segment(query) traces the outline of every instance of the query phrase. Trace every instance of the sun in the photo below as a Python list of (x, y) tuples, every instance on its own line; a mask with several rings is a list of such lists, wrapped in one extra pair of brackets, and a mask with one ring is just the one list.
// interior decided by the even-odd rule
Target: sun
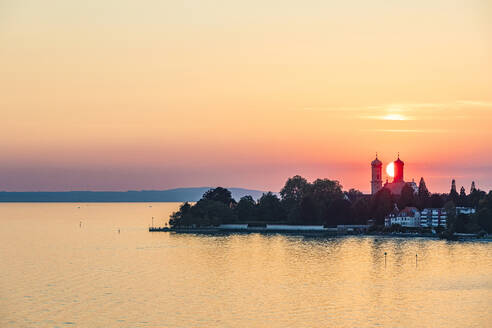
[(406, 117), (400, 114), (388, 114), (382, 118), (385, 120), (400, 121), (402, 121), (406, 120)]
[(391, 162), (387, 165), (386, 170), (387, 174), (391, 177), (394, 177), (394, 162)]

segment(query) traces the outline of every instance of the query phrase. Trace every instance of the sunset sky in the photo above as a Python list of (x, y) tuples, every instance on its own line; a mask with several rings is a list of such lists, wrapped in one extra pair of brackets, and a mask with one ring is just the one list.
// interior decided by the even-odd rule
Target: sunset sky
[(319, 177), (339, 180), (346, 189), (370, 190), (370, 163), (377, 152), (385, 165), (399, 154), (405, 162), (405, 180), (425, 178), (431, 192), (448, 192), (453, 177), (468, 190), (473, 179), (482, 190), (492, 189), (492, 4), (489, 0), (360, 1), (204, 1), (112, 1), (96, 0), (76, 1), (4, 0), (0, 2), (0, 191), (165, 189), (174, 187), (213, 186), (240, 187), (278, 191), (288, 177), (299, 174), (311, 180)]

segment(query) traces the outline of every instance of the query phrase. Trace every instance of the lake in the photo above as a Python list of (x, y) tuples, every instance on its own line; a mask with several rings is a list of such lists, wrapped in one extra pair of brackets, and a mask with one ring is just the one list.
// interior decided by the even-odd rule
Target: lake
[(492, 242), (451, 242), (420, 238), (415, 239), (360, 237), (320, 238), (296, 236), (248, 234), (213, 235), (178, 234), (163, 232), (147, 232), (154, 216), (155, 225), (161, 225), (180, 204), (174, 203), (2, 203), (0, 207), (0, 327), (490, 327), (492, 320)]

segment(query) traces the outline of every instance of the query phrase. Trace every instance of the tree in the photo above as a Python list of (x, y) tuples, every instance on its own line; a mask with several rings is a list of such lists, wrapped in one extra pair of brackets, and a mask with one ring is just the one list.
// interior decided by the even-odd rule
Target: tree
[(310, 191), (316, 206), (316, 217), (315, 222), (323, 223), (326, 219), (328, 215), (333, 215), (328, 213), (329, 209), (332, 205), (333, 202), (344, 199), (345, 195), (342, 190), (342, 187), (339, 182), (335, 180), (323, 179), (318, 179), (313, 182)]
[(473, 189), (475, 190), (469, 194), (468, 197), (469, 206), (470, 206), (476, 209), (479, 208), (480, 202), (482, 199), (486, 198), (487, 194), (483, 191), (477, 189)]
[(304, 196), (309, 192), (310, 186), (306, 179), (298, 175), (288, 179), (283, 187), (280, 192), (283, 201), (288, 203), (292, 203), (298, 205), (301, 201)]
[(174, 212), (170, 215), (169, 225), (172, 227), (178, 227), (187, 226), (191, 225), (191, 206), (188, 202), (184, 202), (180, 207), (178, 211)]
[[(430, 200), (430, 206), (433, 208), (441, 208), (444, 206), (445, 202), (444, 198), (442, 195), (435, 193), (431, 195)], [(447, 196), (446, 197), (447, 199)]]
[(354, 202), (351, 207), (351, 214), (353, 218), (355, 224), (365, 224), (367, 220), (370, 216), (370, 205), (369, 198), (367, 197), (361, 197)]
[(350, 190), (344, 193), (351, 202), (353, 203), (355, 202), (364, 196), (364, 194), (360, 191), (356, 189), (352, 188)]
[(302, 200), (300, 206), (300, 222), (298, 223), (305, 224), (316, 224), (321, 223), (319, 219), (318, 210), (318, 205), (313, 196), (311, 195), (306, 195)]
[(406, 183), (403, 187), (401, 193), (398, 203), (399, 208), (403, 209), (406, 207), (415, 207), (417, 204), (414, 190), (412, 186), (408, 183)]
[(269, 193), (264, 193), (258, 202), (258, 219), (265, 221), (277, 221), (281, 220), (285, 218), (285, 213), (281, 204), (280, 199), (276, 195), (271, 192), (267, 192)]
[(192, 215), (193, 220), (193, 224), (200, 226), (205, 226), (218, 225), (224, 223), (231, 223), (237, 221), (232, 210), (229, 206), (222, 202), (209, 199), (205, 198), (201, 198), (190, 210)]
[(462, 186), (460, 190), (459, 198), (458, 199), (458, 204), (456, 205), (463, 206), (467, 206), (468, 201), (467, 196), (465, 190), (466, 189)]
[(208, 190), (202, 197), (203, 199), (221, 202), (227, 206), (229, 206), (235, 202), (233, 199), (230, 191), (226, 189), (221, 187), (216, 187), (218, 188)]
[(489, 233), (492, 233), (492, 191), (489, 192), (486, 196), (484, 192), (483, 197), (479, 202), (477, 211), (474, 216), (479, 226), (483, 229)]
[(234, 210), (239, 220), (239, 221), (244, 222), (244, 221), (253, 220), (256, 216), (257, 209), (257, 205), (253, 198), (253, 197), (248, 195), (241, 198)]
[(310, 192), (311, 186), (306, 179), (298, 175), (288, 179), (283, 187), (280, 192), (282, 199), (282, 204), (288, 214), (288, 218), (289, 222), (296, 223), (300, 221), (300, 207), (302, 199)]
[(455, 205), (458, 204), (459, 196), (459, 194), (457, 193), (455, 180), (453, 178), (452, 182), (451, 189), (449, 194), (448, 201), (452, 201)]
[(421, 177), (419, 184), (418, 191), (417, 204), (419, 209), (422, 210), (422, 209), (430, 206), (430, 194), (426, 186), (426, 184), (423, 177)]
[(456, 211), (455, 204), (451, 201), (449, 201), (445, 203), (443, 207), (445, 209), (447, 217), (447, 224), (448, 230), (452, 231), (450, 232), (455, 232)]
[(350, 201), (342, 198), (339, 198), (332, 201), (328, 206), (326, 215), (325, 224), (329, 226), (335, 226), (339, 224), (351, 224), (351, 215), (350, 208), (351, 210), (351, 205)]
[(475, 186), (475, 182), (473, 181), (472, 181), (470, 189), (470, 194), (471, 194), (477, 190)]
[(383, 225), (385, 217), (393, 210), (394, 204), (390, 190), (383, 188), (377, 192), (373, 197), (371, 201), (371, 216), (376, 219), (376, 224)]

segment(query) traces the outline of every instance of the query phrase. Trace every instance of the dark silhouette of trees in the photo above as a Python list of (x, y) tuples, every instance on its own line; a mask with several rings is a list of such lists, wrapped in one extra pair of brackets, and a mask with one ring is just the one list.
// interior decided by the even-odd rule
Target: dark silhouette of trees
[(371, 204), (371, 215), (376, 221), (376, 225), (384, 225), (384, 218), (394, 209), (394, 204), (390, 190), (383, 188), (377, 192), (372, 199)]
[(331, 201), (327, 209), (325, 222), (324, 224), (328, 226), (335, 226), (339, 224), (352, 224), (351, 209), (351, 204), (349, 200), (341, 198), (338, 198)]
[(353, 202), (352, 205), (352, 209), (351, 214), (352, 212), (353, 222), (356, 224), (366, 224), (368, 218), (371, 218), (370, 207), (370, 198), (368, 197), (362, 197)]
[(457, 205), (460, 206), (467, 206), (468, 202), (468, 199), (465, 190), (466, 189), (462, 186), (460, 190), (460, 192)]
[[(288, 179), (281, 191), (282, 199), (272, 192), (264, 193), (257, 202), (250, 196), (242, 197), (237, 204), (233, 199), (230, 191), (221, 187), (208, 190), (198, 202), (192, 205), (186, 202), (181, 205), (179, 209), (170, 216), (170, 226), (176, 228), (214, 226), (224, 223), (232, 223), (237, 222), (254, 224), (258, 221), (266, 223), (270, 222), (298, 224), (335, 226), (339, 224), (366, 224), (368, 219), (375, 219), (378, 226), (383, 225), (385, 217), (395, 210), (396, 203), (401, 210), (408, 206), (443, 208), (448, 212), (448, 232), (477, 232), (483, 230), (492, 233), (492, 190), (487, 194), (472, 185), (470, 194), (466, 195), (465, 189), (461, 187), (459, 195), (456, 191), (455, 181), (453, 180), (450, 194), (430, 194), (422, 177), (420, 181), (417, 194), (409, 183), (402, 188), (401, 196), (392, 195), (389, 189), (383, 188), (374, 195), (364, 195), (359, 191), (354, 189), (344, 192), (339, 182), (335, 180), (323, 179), (318, 179), (311, 183), (298, 175)], [(472, 215), (457, 215), (456, 206), (471, 206), (476, 209), (476, 213)]]
[(235, 203), (234, 199), (233, 199), (230, 191), (226, 189), (221, 187), (216, 187), (218, 188), (208, 190), (203, 196), (202, 198), (208, 200), (220, 202), (228, 206), (232, 205), (231, 204)]
[(316, 201), (313, 195), (308, 194), (301, 200), (300, 209), (300, 220), (298, 223), (306, 224), (310, 225), (315, 224), (322, 224), (319, 213), (319, 205)]
[(284, 209), (281, 204), (280, 200), (276, 195), (271, 192), (267, 192), (269, 193), (264, 193), (258, 202), (258, 219), (262, 221), (279, 221), (285, 219), (285, 213)]
[(459, 194), (457, 193), (455, 180), (453, 178), (451, 188), (448, 198), (448, 200), (453, 202), (455, 205), (458, 204), (459, 198)]
[(398, 208), (403, 209), (406, 207), (416, 207), (417, 205), (417, 198), (415, 194), (415, 192), (412, 186), (408, 183), (406, 183), (403, 187), (401, 193), (398, 203)]
[(476, 219), (478, 225), (483, 229), (489, 233), (492, 233), (492, 191), (490, 191), (486, 196), (483, 192), (484, 197), (480, 200), (476, 214), (474, 215)]
[(344, 192), (345, 196), (353, 203), (360, 199), (360, 198), (364, 197), (364, 194), (360, 191), (356, 189), (352, 188), (348, 191)]
[(430, 207), (433, 208), (441, 208), (444, 206), (445, 202), (448, 197), (448, 195), (442, 195), (437, 193), (433, 193), (430, 198)]
[(480, 200), (485, 199), (487, 195), (485, 192), (478, 189), (474, 189), (474, 191), (469, 194), (468, 197), (469, 206), (473, 207), (474, 208), (479, 208), (480, 202)]
[(300, 208), (302, 199), (309, 193), (310, 189), (310, 185), (305, 178), (298, 175), (288, 179), (283, 187), (280, 192), (282, 199), (282, 204), (287, 212), (288, 214), (288, 221), (292, 223), (297, 223), (301, 221), (301, 210)]
[(174, 227), (189, 226), (192, 224), (191, 210), (191, 206), (188, 202), (184, 202), (180, 207), (178, 211), (174, 212), (171, 214), (169, 222), (170, 226)]
[(234, 210), (237, 216), (239, 221), (246, 221), (255, 220), (257, 215), (257, 205), (253, 197), (248, 195), (241, 198)]
[(430, 194), (427, 188), (423, 177), (421, 177), (419, 184), (418, 190), (417, 201), (417, 207), (421, 210), (430, 206)]
[(334, 205), (334, 202), (344, 199), (345, 196), (342, 190), (342, 187), (339, 182), (335, 180), (323, 179), (316, 179), (313, 183), (310, 189), (316, 208), (316, 218), (310, 222), (316, 222), (321, 224), (335, 220), (329, 217), (335, 215), (333, 210), (331, 209)]

